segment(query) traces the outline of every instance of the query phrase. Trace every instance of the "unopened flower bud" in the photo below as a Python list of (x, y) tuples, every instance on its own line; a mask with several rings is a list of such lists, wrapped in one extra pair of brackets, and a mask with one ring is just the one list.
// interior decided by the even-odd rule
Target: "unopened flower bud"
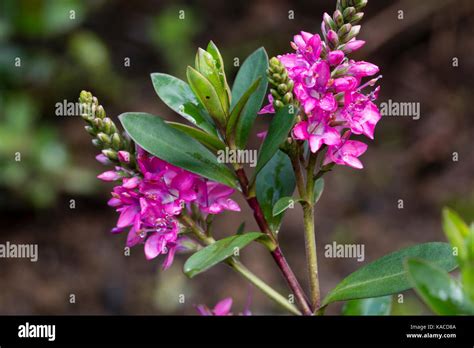
[(84, 127), (87, 132), (91, 135), (93, 136), (95, 135), (95, 131), (94, 131), (93, 127), (87, 125), (87, 126)]
[(365, 7), (367, 5), (368, 1), (369, 0), (353, 0), (357, 11), (359, 11)]
[(329, 46), (334, 49), (335, 48), (339, 45), (339, 38), (336, 32), (332, 30), (330, 30), (327, 34), (327, 38)]
[(348, 42), (343, 46), (342, 51), (347, 54), (351, 53), (359, 49), (363, 46), (365, 45), (365, 41), (361, 40), (352, 40)]
[(288, 92), (288, 88), (287, 85), (283, 84), (279, 84), (278, 87), (278, 92), (283, 95), (287, 93)]
[(120, 174), (115, 171), (106, 171), (96, 177), (99, 178), (101, 180), (109, 182), (110, 181), (115, 181), (121, 178)]
[(353, 26), (348, 34), (347, 34), (340, 40), (344, 43), (347, 42), (356, 37), (359, 33), (361, 29), (361, 26), (359, 25), (355, 25), (357, 26)]
[(97, 134), (97, 137), (103, 144), (108, 145), (111, 143), (111, 138), (106, 134), (102, 132), (101, 132)]
[(344, 9), (343, 14), (344, 19), (349, 20), (356, 14), (356, 9), (353, 7), (348, 7)]
[(283, 100), (283, 103), (289, 105), (287, 104), (291, 104), (293, 101), (293, 94), (290, 92), (289, 92), (285, 94), (282, 100)]
[(344, 19), (342, 14), (341, 11), (337, 10), (336, 10), (333, 15), (333, 19), (335, 23), (338, 28), (342, 26), (344, 23)]
[(118, 133), (114, 133), (111, 139), (112, 141), (112, 145), (114, 149), (118, 150), (120, 149), (122, 144), (121, 143), (121, 138), (119, 134)]
[(117, 161), (118, 159), (117, 152), (115, 150), (109, 149), (104, 149), (103, 151), (102, 149), (102, 154), (103, 154), (109, 159), (113, 161)]
[(364, 13), (363, 12), (359, 12), (357, 13), (350, 19), (350, 23), (353, 25), (354, 25), (360, 22), (364, 15)]
[(341, 50), (333, 50), (335, 51), (331, 51), (328, 55), (328, 59), (329, 63), (333, 66), (336, 66), (340, 64), (344, 58), (345, 55), (344, 54)]
[(104, 108), (103, 109), (102, 105), (98, 105), (95, 112), (96, 117), (103, 119), (106, 116)]
[(329, 14), (328, 13), (324, 13), (323, 18), (323, 20), (327, 28), (327, 32), (329, 30), (337, 30), (336, 24)]
[(102, 143), (99, 139), (95, 138), (93, 139), (92, 140), (92, 144), (95, 146), (100, 148), (101, 146), (102, 148)]
[(130, 161), (130, 153), (127, 151), (118, 151), (118, 160), (122, 163), (129, 163)]
[(348, 23), (340, 27), (340, 28), (337, 33), (337, 34), (339, 38), (342, 38), (351, 31), (352, 27), (352, 25)]

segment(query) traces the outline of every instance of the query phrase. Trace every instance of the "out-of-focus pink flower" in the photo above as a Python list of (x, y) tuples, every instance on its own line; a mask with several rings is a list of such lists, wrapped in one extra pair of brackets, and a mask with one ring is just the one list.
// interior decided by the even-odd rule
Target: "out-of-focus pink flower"
[(258, 113), (259, 114), (266, 114), (270, 113), (273, 114), (275, 113), (274, 104), (273, 106), (274, 99), (272, 95), (270, 94), (268, 94), (268, 98), (269, 104), (268, 104), (261, 109)]
[(103, 181), (115, 181), (120, 179), (121, 178), (120, 174), (116, 171), (107, 171), (97, 176), (97, 178)]
[(222, 300), (217, 303), (213, 309), (209, 309), (207, 306), (203, 305), (197, 305), (196, 308), (199, 314), (203, 316), (225, 316), (232, 315), (231, 310), (232, 305), (233, 301), (230, 297)]

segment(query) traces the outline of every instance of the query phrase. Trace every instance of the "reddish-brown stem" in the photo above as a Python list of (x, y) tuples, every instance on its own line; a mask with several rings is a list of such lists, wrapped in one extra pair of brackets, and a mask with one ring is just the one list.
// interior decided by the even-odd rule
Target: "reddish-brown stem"
[(312, 311), (307, 298), (295, 275), (287, 262), (277, 241), (265, 218), (262, 210), (255, 196), (250, 196), (248, 188), (249, 182), (244, 170), (241, 168), (235, 170), (244, 195), (248, 204), (253, 211), (255, 219), (261, 231), (264, 233), (275, 243), (276, 247), (271, 253), (273, 258), (280, 269), (283, 275), (294, 295), (304, 315), (312, 315)]

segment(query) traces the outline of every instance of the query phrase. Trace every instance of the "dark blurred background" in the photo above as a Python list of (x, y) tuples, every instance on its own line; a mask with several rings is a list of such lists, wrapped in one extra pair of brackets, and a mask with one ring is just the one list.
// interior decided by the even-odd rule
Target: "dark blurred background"
[[(178, 256), (172, 268), (163, 273), (159, 261), (146, 261), (141, 247), (133, 248), (130, 256), (124, 256), (125, 235), (110, 235), (118, 215), (106, 204), (112, 186), (94, 179), (104, 168), (93, 159), (96, 153), (79, 117), (59, 117), (55, 115), (55, 104), (64, 100), (75, 102), (81, 89), (93, 91), (112, 118), (125, 111), (145, 111), (170, 119), (179, 120), (156, 96), (149, 77), (152, 72), (164, 72), (184, 78), (186, 65), (193, 63), (195, 50), (212, 39), (219, 46), (224, 57), (228, 76), (232, 80), (238, 70), (232, 64), (235, 57), (241, 62), (259, 46), (264, 46), (270, 56), (290, 51), (289, 43), (293, 35), (301, 30), (319, 32), (322, 13), (334, 11), (335, 0), (313, 1), (263, 0), (241, 1), (156, 1), (2, 0), (0, 11), (0, 243), (38, 243), (39, 261), (0, 259), (0, 314), (196, 314), (192, 304), (214, 305), (222, 297), (233, 296), (235, 313), (242, 310), (250, 293), (253, 313), (280, 313), (277, 307), (222, 264), (190, 281), (180, 271), (186, 256)], [(418, 121), (408, 117), (384, 117), (378, 125), (375, 139), (362, 159), (366, 168), (360, 171), (342, 167), (327, 175), (325, 192), (317, 207), (316, 224), (322, 292), (326, 292), (345, 276), (362, 265), (354, 259), (329, 259), (323, 257), (324, 245), (331, 242), (365, 244), (366, 263), (399, 248), (417, 243), (444, 239), (440, 224), (440, 210), (446, 204), (455, 209), (468, 221), (474, 220), (474, 162), (472, 145), (474, 126), (472, 114), (474, 66), (474, 2), (470, 0), (377, 1), (370, 0), (359, 38), (368, 44), (353, 57), (379, 64), (383, 75), (380, 101), (420, 102), (421, 116)], [(303, 283), (307, 286), (301, 211), (294, 209), (287, 214), (279, 236), (288, 260)], [(258, 244), (243, 251), (242, 259), (253, 270), (283, 293), (288, 293), (285, 284), (268, 254)], [(256, 230), (250, 212), (240, 199), (243, 214), (227, 213), (220, 216), (215, 229), (220, 236), (234, 234), (243, 218), (247, 221), (247, 230)], [(423, 314), (427, 311), (409, 291), (403, 304), (394, 304), (395, 314)], [(255, 133), (266, 128), (269, 118), (262, 115), (256, 124)], [(332, 306), (327, 314), (338, 314), (338, 306)], [(260, 143), (255, 136), (251, 145), (256, 149)], [(14, 161), (16, 152), (21, 152), (21, 162)], [(185, 304), (179, 303), (179, 294), (185, 294)], [(294, 11), (294, 20), (288, 19), (289, 11)], [(75, 295), (75, 303), (70, 303), (70, 294)], [(71, 200), (75, 201), (75, 209), (70, 209)], [(186, 19), (178, 19), (183, 10)]]

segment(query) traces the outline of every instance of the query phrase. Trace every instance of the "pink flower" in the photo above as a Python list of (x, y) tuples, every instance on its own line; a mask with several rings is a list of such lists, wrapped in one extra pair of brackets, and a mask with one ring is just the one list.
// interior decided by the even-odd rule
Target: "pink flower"
[(165, 270), (172, 264), (176, 252), (184, 250), (184, 242), (186, 238), (180, 235), (180, 225), (176, 217), (185, 209), (190, 209), (190, 204), (198, 204), (205, 214), (217, 214), (225, 210), (240, 211), (239, 205), (229, 197), (235, 192), (232, 188), (205, 179), (160, 159), (138, 147), (137, 162), (139, 173), (135, 173), (118, 167), (99, 176), (103, 181), (121, 180), (121, 185), (114, 187), (111, 198), (108, 203), (120, 214), (116, 227), (112, 229), (112, 233), (120, 233), (128, 228), (127, 246), (131, 247), (140, 244), (144, 244), (145, 257), (149, 260), (153, 259), (160, 255), (167, 255), (162, 265)]
[(379, 70), (378, 66), (374, 65), (374, 64), (363, 61), (358, 61), (360, 62), (351, 62), (350, 66), (349, 67), (348, 73), (353, 75), (359, 78), (361, 77), (372, 76), (378, 73), (380, 71)]
[(365, 45), (365, 41), (361, 40), (356, 40), (355, 38), (353, 39), (347, 43), (346, 43), (342, 49), (344, 52), (344, 53), (348, 54), (353, 52), (359, 49)]
[[(357, 169), (362, 169), (363, 165), (358, 158), (360, 156), (367, 150), (367, 145), (361, 142), (352, 140), (345, 140), (338, 145), (333, 146), (329, 146), (327, 153), (323, 162), (323, 166), (333, 162), (340, 165), (347, 165)], [(348, 138), (350, 134), (348, 134), (347, 137)]]
[(262, 114), (266, 114), (270, 113), (273, 114), (275, 113), (274, 104), (273, 106), (274, 99), (272, 95), (270, 94), (268, 94), (268, 98), (269, 104), (268, 104), (261, 109), (258, 113), (259, 115)]
[(232, 298), (229, 297), (222, 300), (217, 303), (213, 309), (209, 309), (208, 307), (204, 305), (200, 305), (196, 306), (196, 308), (199, 314), (203, 316), (225, 316), (232, 315), (231, 311), (232, 303), (233, 303)]
[(375, 126), (381, 118), (380, 112), (375, 104), (366, 96), (357, 92), (349, 92), (345, 94), (345, 106), (341, 114), (344, 119), (348, 122), (349, 127), (354, 134), (362, 134), (373, 140), (374, 137)]
[(234, 193), (233, 189), (224, 185), (215, 182), (209, 181), (203, 182), (199, 186), (199, 196), (197, 202), (202, 212), (210, 214), (219, 214), (225, 210), (236, 211), (240, 211), (240, 208), (238, 204), (229, 197)]
[(328, 126), (324, 121), (320, 120), (321, 121), (314, 121), (310, 122), (304, 121), (299, 122), (293, 129), (293, 135), (296, 139), (303, 140), (308, 140), (310, 146), (311, 152), (315, 153), (320, 149), (323, 144), (330, 145), (337, 145), (340, 141), (340, 135), (338, 131), (332, 127)]

